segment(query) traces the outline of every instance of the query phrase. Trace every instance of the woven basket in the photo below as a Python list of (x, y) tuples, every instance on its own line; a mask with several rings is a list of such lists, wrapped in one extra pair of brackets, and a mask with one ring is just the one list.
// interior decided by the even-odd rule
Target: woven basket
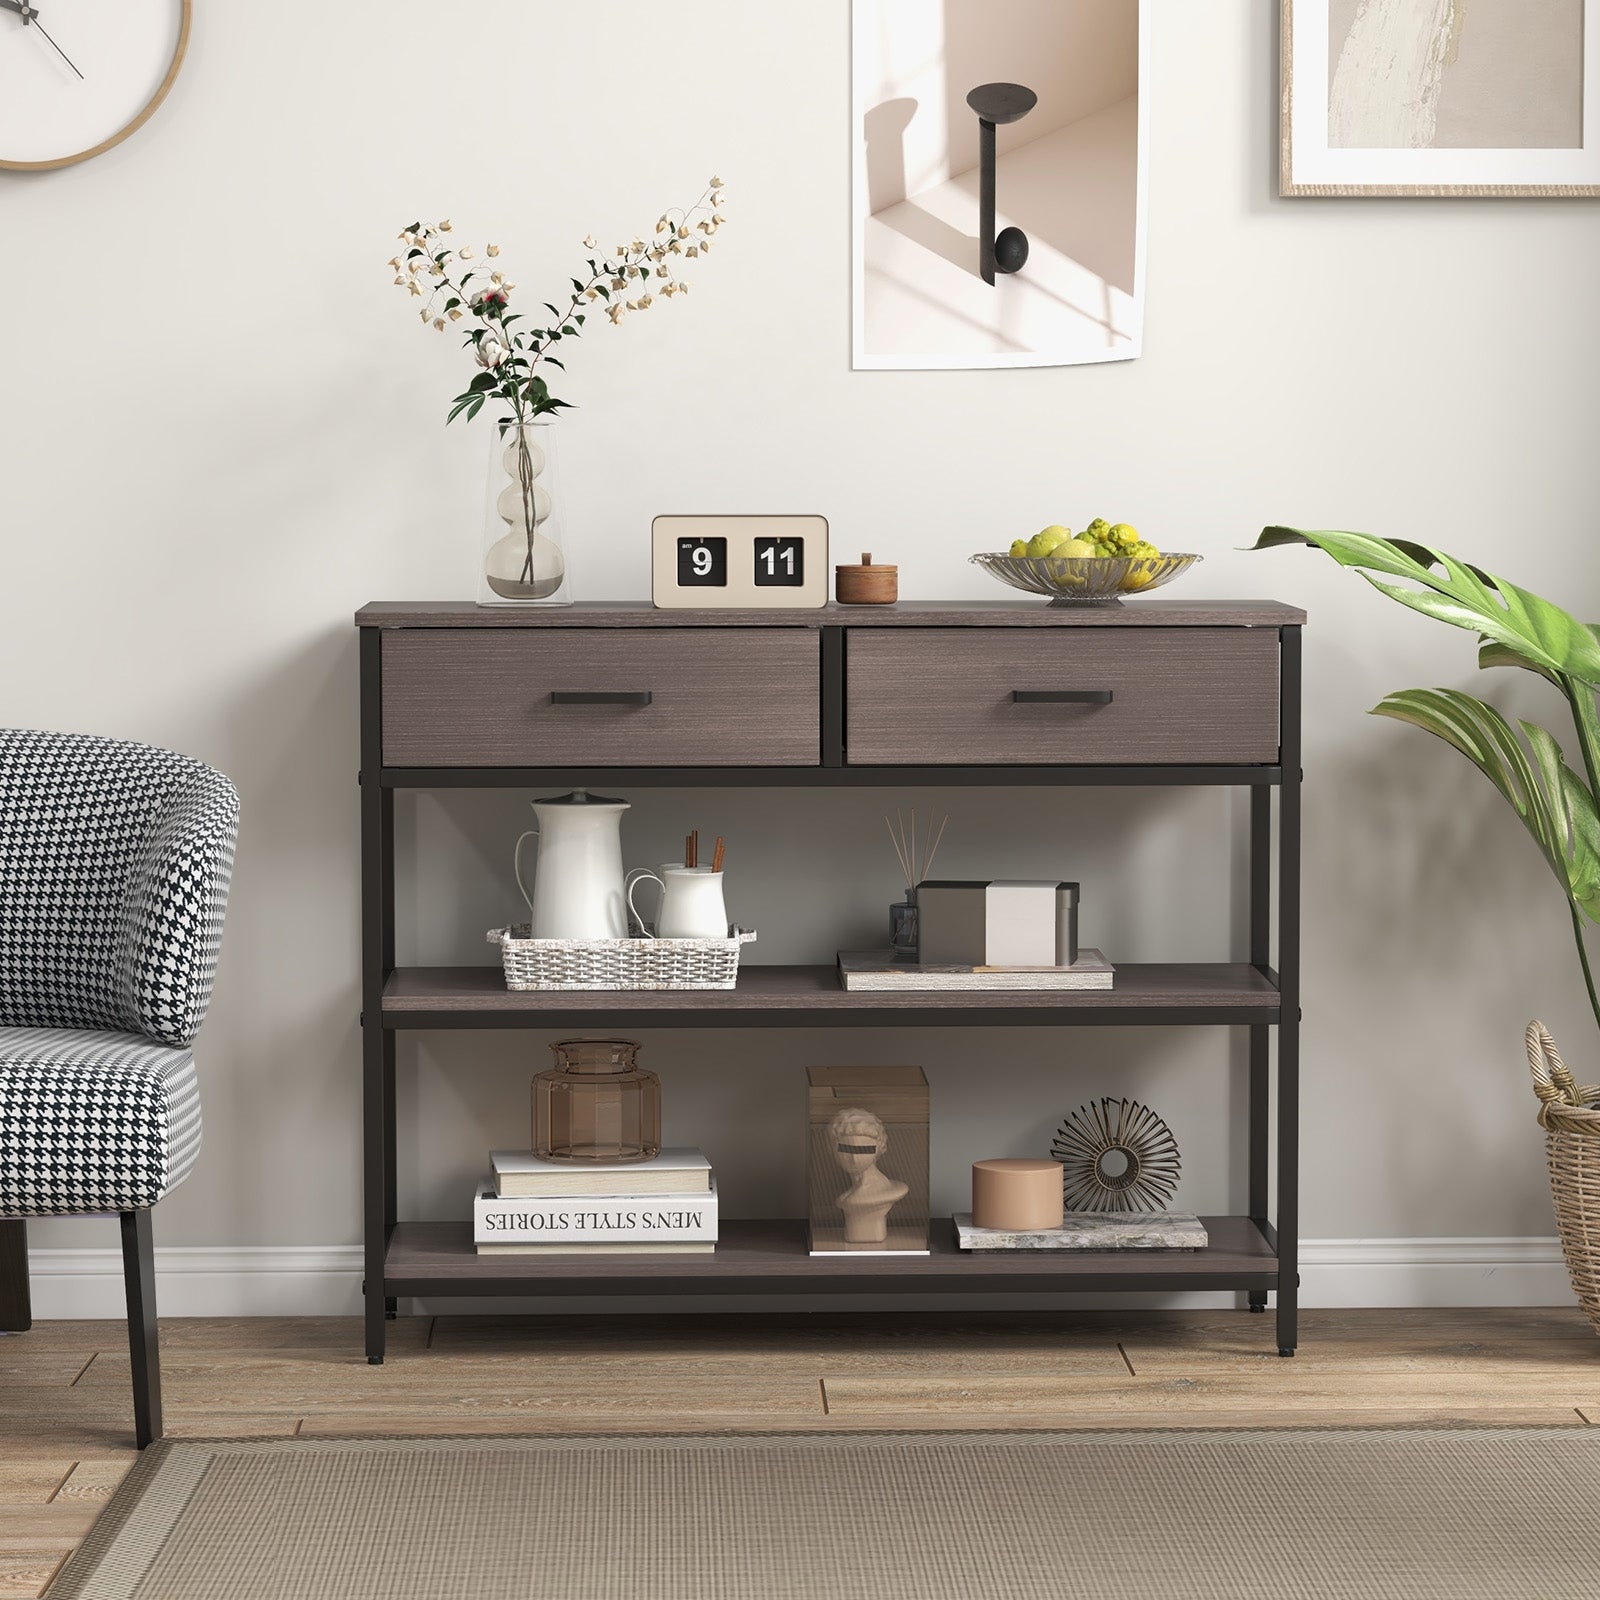
[(1544, 1024), (1534, 1020), (1526, 1030), (1527, 1055), (1536, 1094), (1542, 1104), (1537, 1118), (1546, 1131), (1546, 1154), (1558, 1229), (1572, 1285), (1583, 1309), (1596, 1331), (1600, 1333), (1600, 1108), (1600, 1086), (1578, 1086)]
[(489, 942), (500, 946), (508, 991), (542, 990), (732, 990), (736, 985), (741, 946), (758, 937), (753, 931), (735, 929), (729, 938), (641, 938), (574, 940), (531, 938), (528, 924), (488, 931)]

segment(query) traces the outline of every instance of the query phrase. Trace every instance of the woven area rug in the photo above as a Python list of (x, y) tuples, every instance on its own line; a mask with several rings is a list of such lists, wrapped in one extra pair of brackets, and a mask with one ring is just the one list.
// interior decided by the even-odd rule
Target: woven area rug
[(725, 1600), (1061, 1600), (1249, 1600), (1317, 1596), (1368, 1600), (1590, 1600), (1599, 1592), (1600, 1428), (1547, 1429), (893, 1434), (163, 1442), (148, 1449), (50, 1591), (51, 1600)]

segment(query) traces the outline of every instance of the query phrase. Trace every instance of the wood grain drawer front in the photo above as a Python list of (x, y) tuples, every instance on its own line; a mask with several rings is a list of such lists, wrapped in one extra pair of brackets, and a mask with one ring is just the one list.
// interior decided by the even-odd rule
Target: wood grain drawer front
[(1043, 629), (851, 629), (847, 642), (847, 751), (850, 764), (1263, 764), (1278, 760), (1279, 641), (1275, 629), (1095, 627)]
[(382, 634), (384, 764), (401, 767), (710, 766), (793, 766), (818, 764), (820, 757), (820, 645), (814, 629), (574, 629), (541, 627), (524, 629), (401, 629)]

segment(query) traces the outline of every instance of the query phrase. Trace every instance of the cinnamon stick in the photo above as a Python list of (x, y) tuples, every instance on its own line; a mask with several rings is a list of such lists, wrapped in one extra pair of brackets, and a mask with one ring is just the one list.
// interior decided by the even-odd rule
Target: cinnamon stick
[(717, 836), (714, 849), (712, 865), (712, 871), (718, 873), (722, 872), (724, 857), (724, 836)]

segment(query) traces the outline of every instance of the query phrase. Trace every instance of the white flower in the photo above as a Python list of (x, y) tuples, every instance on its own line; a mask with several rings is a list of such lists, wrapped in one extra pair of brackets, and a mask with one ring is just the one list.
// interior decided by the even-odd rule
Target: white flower
[(421, 296), (423, 291), (420, 285), (413, 278), (409, 283), (409, 289), (411, 294), (415, 296)]
[(606, 313), (614, 325), (620, 324), (626, 309), (622, 303), (610, 305)]
[(692, 258), (698, 256), (700, 252), (699, 246), (692, 244), (685, 249), (684, 254), (688, 257)]
[(499, 255), (500, 250), (498, 245), (491, 243), (486, 246), (486, 255), (490, 257), (495, 257)]
[(645, 251), (646, 246), (643, 240), (635, 238), (632, 242), (630, 248), (631, 253), (636, 255), (641, 254)]
[(719, 176), (713, 176), (710, 181), (710, 187), (713, 189), (720, 189), (724, 187), (723, 179), (722, 181)]
[(585, 236), (582, 242), (585, 248), (592, 249), (597, 248), (597, 240), (592, 233)]
[(653, 298), (649, 293), (645, 293), (640, 298), (638, 304), (637, 309), (648, 309), (653, 302)]
[(449, 311), (447, 315), (450, 321), (454, 322), (462, 320), (463, 314), (458, 307)]
[(423, 308), (420, 313), (421, 320), (426, 324), (430, 319), (428, 308)]
[(397, 275), (393, 281), (396, 286), (405, 286), (408, 280), (403, 275)]
[(475, 358), (478, 364), (487, 369), (494, 369), (504, 361), (509, 353), (505, 345), (492, 335), (487, 335), (478, 342)]
[(438, 226), (438, 231), (443, 232), (447, 232), (451, 231), (452, 225), (451, 220), (447, 218), (442, 220)]
[(444, 318), (440, 317), (435, 319), (432, 324), (435, 329), (442, 332), (446, 326)]
[(471, 246), (461, 248), (459, 255), (461, 259), (472, 259), (474, 252)]

